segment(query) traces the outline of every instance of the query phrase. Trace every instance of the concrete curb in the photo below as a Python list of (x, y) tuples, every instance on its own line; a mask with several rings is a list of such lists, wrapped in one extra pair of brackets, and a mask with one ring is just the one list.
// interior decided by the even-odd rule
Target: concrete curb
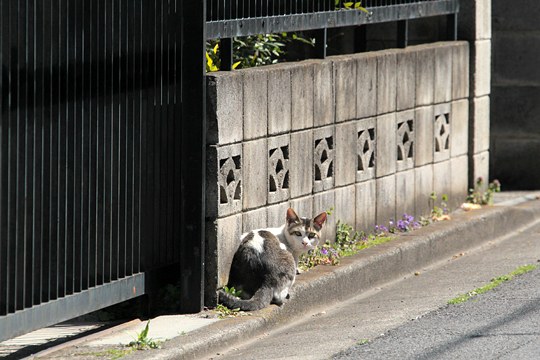
[[(520, 202), (512, 202), (508, 205), (489, 207), (469, 212), (460, 211), (453, 215), (452, 220), (433, 224), (410, 233), (402, 234), (395, 240), (364, 251), (352, 257), (343, 259), (339, 267), (320, 266), (298, 277), (289, 301), (280, 308), (274, 305), (246, 316), (226, 319), (185, 335), (167, 341), (161, 350), (152, 351), (152, 359), (194, 359), (213, 354), (224, 348), (257, 336), (272, 329), (276, 325), (293, 321), (321, 306), (345, 300), (369, 289), (410, 274), (424, 267), (449, 258), (456, 254), (482, 245), (490, 241), (498, 240), (530, 226), (540, 220), (540, 201), (531, 201), (537, 197), (529, 197)], [(126, 357), (130, 359), (148, 359), (150, 354), (146, 352), (138, 352)]]

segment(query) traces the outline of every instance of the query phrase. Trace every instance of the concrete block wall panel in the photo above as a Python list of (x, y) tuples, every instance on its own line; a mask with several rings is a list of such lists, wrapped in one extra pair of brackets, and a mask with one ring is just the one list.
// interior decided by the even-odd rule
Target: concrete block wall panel
[(432, 204), (430, 202), (430, 195), (433, 190), (433, 164), (428, 164), (414, 169), (415, 173), (415, 213), (416, 217), (429, 215), (432, 208)]
[(291, 170), (290, 177), (290, 194), (292, 198), (310, 194), (312, 193), (314, 184), (313, 169), (313, 131), (308, 130), (306, 131), (295, 132), (291, 134), (290, 151), (290, 159), (289, 166)]
[(396, 216), (396, 176), (394, 174), (388, 176), (382, 177), (376, 179), (376, 224), (388, 226), (388, 220), (395, 220)]
[(221, 147), (211, 146), (207, 149), (207, 164), (206, 171), (207, 175), (206, 196), (206, 209), (207, 217), (213, 218), (225, 216), (242, 211), (243, 174), (242, 163), (242, 144), (233, 144)]
[[(267, 141), (268, 149), (267, 148), (268, 163), (267, 167), (268, 171), (267, 179), (268, 185), (268, 204), (271, 204), (288, 200), (290, 195), (290, 178), (291, 174), (290, 159), (290, 138), (289, 134), (281, 135), (282, 136), (269, 137)], [(298, 169), (294, 169), (294, 171), (298, 171)]]
[(472, 115), (472, 120), (469, 125), (473, 135), (470, 141), (471, 147), (470, 151), (475, 154), (489, 150), (490, 134), (490, 96), (483, 96), (481, 97), (476, 97), (471, 101), (470, 108)]
[(434, 56), (435, 58), (434, 73), (434, 103), (442, 103), (450, 101), (452, 96), (452, 65), (453, 51), (452, 46), (448, 46), (448, 43), (441, 43), (441, 45), (436, 47)]
[(377, 117), (376, 138), (376, 152), (377, 156), (376, 161), (376, 177), (383, 177), (395, 173), (396, 169), (397, 147), (396, 142), (396, 113), (390, 113), (383, 115)]
[(401, 219), (404, 214), (414, 215), (415, 211), (415, 170), (413, 169), (408, 170), (396, 173), (396, 219)]
[(434, 152), (434, 119), (433, 106), (423, 106), (415, 109), (415, 155), (414, 153), (415, 166), (422, 166), (433, 162)]
[(396, 115), (396, 123), (395, 127), (396, 135), (396, 143), (397, 153), (396, 170), (401, 171), (414, 168), (414, 155), (416, 151), (415, 146), (415, 110), (408, 110), (406, 111), (398, 112)]
[(434, 106), (434, 115), (433, 119), (434, 123), (434, 162), (438, 162), (448, 160), (450, 156), (450, 147), (452, 135), (451, 129), (452, 127), (452, 116), (450, 103), (445, 104), (439, 104)]
[(268, 172), (267, 168), (268, 162), (267, 138), (257, 140), (249, 141), (243, 143), (243, 178), (246, 179), (243, 184), (243, 209), (247, 210), (266, 205), (268, 197)]
[(313, 89), (314, 104), (313, 123), (315, 127), (330, 125), (335, 122), (335, 93), (333, 67), (333, 63), (329, 59), (324, 61), (313, 61), (313, 74), (314, 78)]
[(291, 75), (288, 67), (281, 65), (268, 66), (268, 135), (273, 135), (285, 133), (290, 131), (291, 127), (292, 96), (291, 89)]
[(383, 51), (377, 56), (377, 114), (384, 114), (396, 111), (397, 75), (396, 69), (397, 67), (397, 58), (395, 50), (389, 50)]
[(357, 71), (356, 60), (350, 56), (340, 56), (336, 57), (331, 57), (334, 68), (335, 94), (335, 99), (336, 103), (335, 108), (335, 122), (341, 122), (357, 118), (356, 117), (357, 81), (356, 82)]
[(452, 48), (452, 99), (463, 99), (469, 97), (469, 44), (464, 42), (457, 42)]
[(451, 172), (452, 176), (451, 183), (451, 187), (449, 195), (449, 200), (451, 208), (456, 208), (460, 206), (465, 200), (466, 196), (468, 193), (468, 157), (466, 154), (461, 156), (452, 158), (451, 160)]
[(207, 82), (207, 144), (218, 144), (223, 145), (241, 141), (243, 134), (242, 128), (243, 116), (243, 73), (237, 72), (218, 72), (208, 74), (206, 78)]
[(245, 70), (243, 76), (243, 140), (249, 140), (266, 137), (268, 125), (268, 85), (267, 72), (256, 68)]
[(319, 128), (313, 130), (313, 172), (314, 178), (313, 187), (313, 191), (316, 192), (327, 190), (334, 187), (335, 169), (335, 129), (332, 125), (327, 127)]
[(451, 106), (452, 122), (452, 126), (451, 128), (452, 132), (450, 148), (451, 152), (451, 157), (455, 157), (467, 154), (468, 152), (469, 117), (469, 102), (467, 99), (463, 99), (452, 102)]
[(371, 232), (376, 224), (376, 180), (370, 180), (356, 184), (355, 194), (356, 198), (356, 215), (355, 230), (360, 231)]
[(375, 178), (376, 158), (376, 118), (369, 118), (356, 121), (356, 147), (357, 151), (356, 166), (356, 182), (373, 179)]
[(473, 164), (469, 163), (470, 168), (469, 177), (469, 184), (474, 184), (479, 177), (483, 177), (481, 178), (484, 179), (484, 191), (487, 187), (489, 176), (489, 151), (485, 151), (477, 154), (474, 154), (472, 158), (472, 163)]
[(474, 97), (489, 95), (491, 90), (491, 39), (481, 40), (475, 41), (472, 51), (472, 66), (470, 74), (471, 78), (471, 92)]
[(414, 50), (409, 48), (397, 53), (397, 68), (396, 105), (397, 111), (411, 109), (415, 108), (416, 86), (416, 68), (417, 54)]
[(356, 92), (356, 118), (360, 119), (376, 115), (377, 111), (377, 55), (372, 53), (364, 53), (362, 54), (356, 54), (354, 58), (356, 62), (356, 70), (357, 78), (356, 83), (357, 87)]
[[(434, 188), (449, 194), (457, 194), (466, 189), (468, 150), (467, 135), (469, 131), (468, 114), (479, 111), (483, 100), (477, 101), (474, 109), (468, 106), (467, 89), (459, 83), (469, 78), (454, 75), (468, 69), (468, 48), (466, 43), (450, 42), (428, 45), (412, 46), (406, 49), (366, 53), (264, 67), (209, 75), (208, 88), (210, 103), (208, 116), (215, 129), (212, 135), (217, 144), (209, 146), (207, 166), (207, 216), (209, 229), (207, 240), (207, 280), (210, 287), (224, 286), (232, 257), (241, 233), (256, 228), (284, 225), (287, 207), (291, 206), (302, 216), (311, 217), (321, 212), (335, 208), (323, 230), (323, 240), (335, 241), (337, 220), (356, 226), (357, 230), (371, 231), (375, 224), (387, 224), (390, 219), (400, 218), (403, 214), (427, 215), (430, 210), (429, 195)], [(475, 163), (476, 168), (484, 171), (488, 152), (484, 151)]]
[(356, 122), (348, 122), (337, 124), (335, 128), (335, 185), (336, 187), (355, 183), (356, 179), (356, 153), (357, 143), (356, 130), (357, 126)]
[(291, 130), (301, 130), (311, 128), (313, 127), (314, 87), (314, 66), (312, 62), (299, 62), (290, 67), (291, 75)]
[(435, 55), (435, 51), (433, 47), (420, 45), (413, 48), (417, 51), (416, 70), (416, 88), (415, 86), (416, 94), (416, 106), (430, 105), (433, 104), (434, 93)]

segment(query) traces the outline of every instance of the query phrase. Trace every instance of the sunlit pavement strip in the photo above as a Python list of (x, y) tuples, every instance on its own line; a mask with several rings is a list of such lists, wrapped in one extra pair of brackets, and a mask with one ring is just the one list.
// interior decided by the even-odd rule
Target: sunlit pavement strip
[(92, 323), (72, 323), (67, 322), (34, 331), (26, 334), (0, 343), (0, 356), (6, 356), (15, 352), (23, 348), (34, 346), (38, 346), (61, 339), (75, 336), (81, 333), (97, 329), (105, 325), (105, 323), (96, 322)]
[[(170, 339), (200, 328), (220, 320), (211, 318), (202, 318), (195, 315), (168, 315), (166, 316), (160, 316), (150, 320), (148, 338), (154, 340), (162, 341)], [(84, 345), (89, 346), (119, 345), (120, 344), (125, 345), (137, 339), (137, 335), (144, 330), (148, 321), (143, 321), (137, 325), (110, 335), (89, 342)]]

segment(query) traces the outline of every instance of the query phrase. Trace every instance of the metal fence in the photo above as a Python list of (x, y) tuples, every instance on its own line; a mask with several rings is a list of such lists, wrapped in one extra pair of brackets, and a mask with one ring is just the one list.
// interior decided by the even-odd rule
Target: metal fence
[(447, 28), (446, 38), (455, 39), (457, 35), (457, 16), (459, 9), (459, 0), (366, 0), (362, 1), (334, 0), (207, 0), (207, 6), (206, 18), (208, 39), (222, 39), (221, 52), (222, 69), (229, 70), (232, 63), (231, 38), (259, 34), (311, 30), (316, 30), (315, 37), (318, 57), (326, 57), (326, 32), (328, 28), (365, 25), (388, 22), (398, 22), (397, 41), (397, 47), (406, 47), (408, 42), (408, 21), (416, 19), (434, 16), (447, 16)]
[[(149, 273), (172, 266), (176, 273), (174, 280), (184, 282), (186, 292), (183, 296), (185, 310), (199, 311), (202, 303), (202, 189), (203, 177), (202, 164), (204, 136), (201, 118), (204, 106), (203, 27), (182, 18), (185, 12), (203, 25), (203, 5), (184, 4), (178, 0), (1, 0), (0, 5), (0, 66), (2, 73), (0, 110), (0, 340), (92, 311), (147, 293)], [(186, 45), (181, 44), (183, 28), (189, 25), (198, 30), (193, 42)], [(188, 205), (196, 214), (186, 218), (183, 208), (196, 197), (197, 203)], [(184, 53), (200, 51), (200, 59), (183, 59)], [(185, 81), (198, 93), (184, 91)], [(182, 185), (191, 189), (184, 197)]]

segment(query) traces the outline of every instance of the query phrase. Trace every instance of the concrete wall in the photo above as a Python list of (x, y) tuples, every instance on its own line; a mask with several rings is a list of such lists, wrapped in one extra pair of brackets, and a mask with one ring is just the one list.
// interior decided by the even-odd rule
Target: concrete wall
[(495, 0), (493, 4), (493, 49), (492, 94), (491, 110), (492, 114), (491, 133), (491, 178), (498, 178), (506, 189), (538, 189), (540, 185), (540, 172), (538, 159), (540, 152), (540, 62), (540, 1), (526, 0), (509, 3), (505, 1)]
[(226, 284), (230, 264), (242, 232), (266, 226), (279, 226), (284, 223), (286, 210), (291, 205), (301, 216), (312, 216), (331, 208), (335, 209), (327, 224), (323, 239), (334, 239), (337, 220), (356, 226), (356, 230), (371, 230), (375, 224), (387, 224), (389, 219), (399, 217), (404, 213), (426, 215), (430, 212), (429, 197), (431, 191), (449, 195), (455, 206), (466, 196), (468, 178), (469, 88), (469, 47), (467, 42), (443, 42), (428, 45), (342, 56), (229, 72), (207, 74), (208, 110), (207, 213), (206, 297), (209, 304), (215, 300), (214, 288)]

